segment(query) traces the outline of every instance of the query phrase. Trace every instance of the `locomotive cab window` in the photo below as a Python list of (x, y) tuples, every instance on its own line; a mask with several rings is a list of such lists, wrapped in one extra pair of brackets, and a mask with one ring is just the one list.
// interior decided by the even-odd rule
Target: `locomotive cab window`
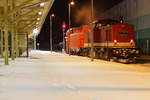
[(127, 31), (122, 31), (120, 32), (119, 33), (119, 34), (124, 35), (126, 35), (130, 33)]

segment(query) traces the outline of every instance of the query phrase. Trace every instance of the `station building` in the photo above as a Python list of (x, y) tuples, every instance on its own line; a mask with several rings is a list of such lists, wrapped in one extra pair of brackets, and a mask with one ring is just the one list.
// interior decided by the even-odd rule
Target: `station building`
[[(23, 53), (27, 53), (24, 55), (28, 56), (28, 52), (29, 44), (33, 44), (34, 48), (36, 48), (36, 38), (38, 34), (39, 34), (47, 15), (53, 4), (54, 0), (0, 0), (0, 60), (3, 59), (4, 59), (4, 64), (7, 65), (8, 65), (10, 60), (15, 60), (15, 58), (22, 56)], [(28, 41), (30, 40), (34, 40), (34, 42)]]
[(135, 27), (135, 35), (136, 43), (137, 47), (141, 48), (142, 52), (145, 54), (150, 54), (150, 7), (149, 3), (150, 5), (150, 0), (124, 0), (118, 4), (107, 10), (102, 14), (102, 18), (107, 18), (114, 19), (118, 20), (120, 16), (123, 16), (125, 23), (133, 24)]

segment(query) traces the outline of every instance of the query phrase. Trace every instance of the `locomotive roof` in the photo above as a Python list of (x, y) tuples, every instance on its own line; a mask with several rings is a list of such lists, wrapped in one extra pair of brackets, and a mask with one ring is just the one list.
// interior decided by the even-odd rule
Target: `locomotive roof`
[(118, 23), (118, 21), (117, 20), (109, 19), (102, 19), (104, 20), (99, 20), (94, 23), (97, 24), (101, 24), (103, 26), (110, 24), (110, 25)]

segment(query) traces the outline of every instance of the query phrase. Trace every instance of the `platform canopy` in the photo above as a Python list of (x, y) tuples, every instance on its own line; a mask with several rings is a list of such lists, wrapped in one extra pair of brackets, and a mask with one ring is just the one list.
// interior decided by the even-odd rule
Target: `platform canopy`
[[(0, 25), (5, 25), (5, 19), (7, 18), (9, 24), (14, 24), (14, 26), (17, 26), (18, 32), (21, 33), (27, 33), (30, 35), (28, 36), (33, 36), (33, 33), (37, 35), (40, 31), (47, 15), (50, 9), (51, 8), (54, 1), (55, 0), (0, 0)], [(38, 31), (34, 33), (33, 31), (34, 29), (38, 30)], [(9, 28), (9, 25), (8, 26)]]

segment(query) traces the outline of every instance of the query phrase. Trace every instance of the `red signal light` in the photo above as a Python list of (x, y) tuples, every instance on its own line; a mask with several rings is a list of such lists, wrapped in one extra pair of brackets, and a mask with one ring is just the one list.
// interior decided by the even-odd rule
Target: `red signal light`
[(66, 28), (66, 24), (62, 24), (62, 28), (65, 29)]
[(64, 20), (62, 24), (62, 29), (64, 29), (64, 31), (67, 27), (67, 25)]

